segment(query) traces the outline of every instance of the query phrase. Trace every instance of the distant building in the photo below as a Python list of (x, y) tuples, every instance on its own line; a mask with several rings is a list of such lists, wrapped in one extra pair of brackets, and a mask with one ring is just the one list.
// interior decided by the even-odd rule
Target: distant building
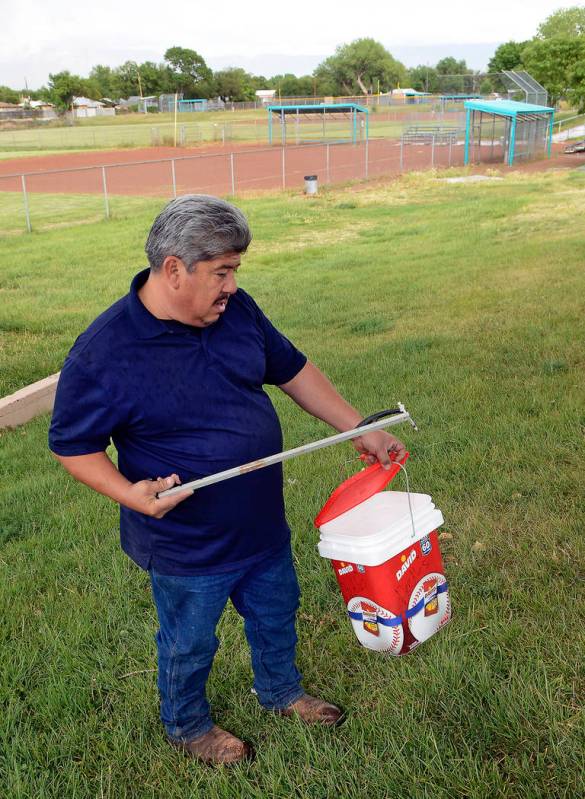
[(276, 90), (257, 90), (255, 93), (256, 97), (261, 101), (263, 105), (270, 105), (274, 101), (276, 94)]
[(9, 118), (15, 113), (18, 115), (20, 111), (19, 105), (11, 103), (0, 102), (0, 115), (3, 118)]
[(19, 105), (24, 109), (29, 109), (33, 111), (35, 118), (46, 120), (56, 119), (58, 116), (53, 105), (52, 104), (42, 100), (33, 100), (25, 97)]
[(159, 111), (159, 99), (155, 96), (149, 96), (145, 97), (135, 96), (131, 96), (125, 99), (120, 99), (119, 104), (120, 107), (126, 109), (131, 109), (134, 105), (142, 113), (146, 112), (150, 107)]
[(75, 118), (88, 118), (100, 116), (115, 116), (115, 109), (112, 107), (108, 107), (105, 103), (85, 97), (75, 97), (72, 102)]
[(43, 120), (54, 119), (57, 115), (52, 105), (43, 101), (32, 101), (28, 98), (24, 98), (24, 100), (18, 104), (0, 102), (0, 120)]

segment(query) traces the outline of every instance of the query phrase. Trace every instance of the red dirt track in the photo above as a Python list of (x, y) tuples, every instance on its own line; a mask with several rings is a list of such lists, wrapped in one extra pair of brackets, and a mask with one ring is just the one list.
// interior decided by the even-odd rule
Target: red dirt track
[[(368, 143), (366, 176), (366, 148), (364, 144), (287, 146), (284, 151), (285, 180), (283, 181), (283, 149), (279, 146), (228, 145), (193, 148), (160, 147), (128, 150), (96, 151), (23, 158), (0, 161), (0, 191), (21, 191), (21, 174), (26, 174), (26, 184), (28, 192), (101, 194), (103, 190), (102, 166), (106, 167), (107, 191), (113, 195), (172, 196), (172, 158), (175, 165), (176, 193), (203, 192), (228, 195), (232, 190), (232, 161), (235, 192), (301, 187), (305, 174), (317, 174), (321, 183), (340, 183), (367, 177), (396, 176), (401, 172), (431, 169), (432, 147), (422, 145), (404, 146), (402, 166), (400, 162), (400, 144), (395, 140), (373, 140)], [(499, 163), (481, 164), (476, 171), (494, 168), (504, 171), (541, 171), (553, 168), (574, 168), (585, 164), (585, 154), (564, 155), (562, 145), (553, 145), (553, 158), (518, 164), (510, 169)], [(444, 168), (463, 165), (464, 145), (437, 145), (434, 149), (434, 167)], [(55, 173), (50, 170), (73, 170)]]

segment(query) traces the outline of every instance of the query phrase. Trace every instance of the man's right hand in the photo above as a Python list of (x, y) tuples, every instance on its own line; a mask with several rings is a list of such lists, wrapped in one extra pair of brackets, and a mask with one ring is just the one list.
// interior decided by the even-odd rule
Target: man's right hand
[(143, 480), (128, 486), (124, 503), (128, 507), (144, 514), (159, 519), (181, 502), (193, 494), (191, 489), (166, 497), (157, 498), (158, 493), (181, 484), (178, 475), (173, 474), (165, 478), (159, 477), (155, 480)]
[(165, 498), (157, 498), (156, 494), (181, 483), (180, 478), (175, 474), (154, 480), (143, 480), (133, 484), (121, 474), (105, 452), (97, 452), (78, 456), (66, 456), (56, 455), (57, 459), (74, 478), (102, 494), (131, 509), (155, 518), (160, 518), (194, 492), (189, 489)]

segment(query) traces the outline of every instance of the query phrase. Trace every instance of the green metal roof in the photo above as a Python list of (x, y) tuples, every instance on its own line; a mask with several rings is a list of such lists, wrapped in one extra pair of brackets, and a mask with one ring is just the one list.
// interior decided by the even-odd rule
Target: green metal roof
[(365, 113), (369, 113), (368, 109), (355, 103), (324, 103), (320, 104), (309, 104), (305, 105), (301, 104), (295, 105), (271, 105), (267, 106), (267, 111), (277, 113), (283, 112), (286, 113), (296, 113), (297, 111), (307, 113), (315, 113), (327, 111), (340, 111), (356, 110)]
[(554, 113), (554, 108), (509, 100), (497, 100), (493, 101), (475, 100), (471, 100), (464, 103), (465, 109), (475, 110), (496, 115), (510, 117), (515, 117), (519, 114), (550, 114)]

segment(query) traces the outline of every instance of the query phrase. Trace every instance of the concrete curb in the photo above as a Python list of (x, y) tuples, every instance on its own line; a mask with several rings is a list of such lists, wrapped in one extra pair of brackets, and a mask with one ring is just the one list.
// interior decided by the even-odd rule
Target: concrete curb
[(0, 400), (0, 429), (11, 428), (21, 425), (41, 414), (52, 410), (54, 402), (59, 373), (57, 373), (34, 383)]

